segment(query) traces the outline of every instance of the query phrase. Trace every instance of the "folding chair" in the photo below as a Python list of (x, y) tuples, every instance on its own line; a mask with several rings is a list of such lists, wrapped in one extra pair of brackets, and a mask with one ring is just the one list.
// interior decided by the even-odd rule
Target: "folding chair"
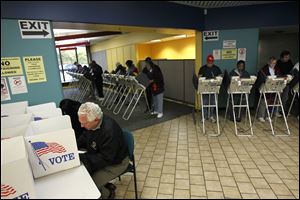
[(136, 171), (134, 155), (134, 139), (132, 133), (127, 130), (123, 129), (123, 137), (125, 142), (126, 142), (128, 149), (128, 156), (130, 161), (128, 166), (126, 170), (121, 174), (119, 176), (119, 180), (121, 180), (121, 178), (120, 176), (128, 172), (129, 172), (133, 173), (134, 177), (134, 179), (135, 195), (136, 199), (138, 199), (137, 190), (137, 186), (136, 181), (137, 183), (136, 176)]

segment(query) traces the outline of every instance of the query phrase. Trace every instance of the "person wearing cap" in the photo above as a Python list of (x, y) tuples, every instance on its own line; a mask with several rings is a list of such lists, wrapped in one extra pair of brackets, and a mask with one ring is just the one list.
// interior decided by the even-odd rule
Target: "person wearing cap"
[(111, 73), (118, 75), (125, 75), (126, 73), (126, 68), (123, 66), (122, 65), (120, 62), (117, 62), (116, 65), (116, 69), (112, 71), (114, 72)]
[(163, 116), (163, 105), (164, 85), (164, 79), (163, 75), (159, 66), (155, 65), (150, 57), (145, 58), (147, 70), (149, 71), (148, 75), (147, 75), (150, 80), (151, 85), (151, 91), (153, 98), (154, 111), (150, 114), (153, 115), (157, 115), (157, 118), (162, 118)]
[(109, 182), (120, 175), (127, 169), (129, 162), (127, 145), (123, 138), (123, 132), (119, 125), (113, 119), (106, 115), (104, 115), (100, 107), (96, 104), (88, 101), (80, 106), (78, 112), (79, 121), (86, 130), (77, 141), (77, 145), (79, 149), (85, 149), (87, 153), (79, 154), (80, 160), (84, 165), (92, 177), (96, 185), (101, 192), (102, 198), (113, 198), (116, 187)]
[[(214, 65), (214, 58), (212, 55), (208, 55), (207, 57), (206, 64), (199, 69), (198, 75), (199, 79), (200, 77), (204, 77), (208, 79), (212, 79), (223, 74), (222, 73), (221, 69), (218, 66)], [(216, 122), (215, 117), (215, 109), (213, 108), (209, 108), (210, 110), (211, 116), (208, 116), (208, 108), (204, 108), (204, 120), (206, 120), (209, 118), (214, 123)], [(206, 105), (211, 104), (211, 105), (215, 104), (215, 99), (213, 95), (211, 95), (204, 95), (203, 96), (203, 105)], [(209, 103), (209, 99), (210, 99), (210, 101)]]

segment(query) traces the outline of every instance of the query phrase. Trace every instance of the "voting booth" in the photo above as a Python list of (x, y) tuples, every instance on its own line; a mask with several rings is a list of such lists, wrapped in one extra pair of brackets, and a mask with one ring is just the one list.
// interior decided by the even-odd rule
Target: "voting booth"
[(118, 115), (127, 102), (128, 104), (122, 116), (123, 120), (128, 120), (131, 116), (143, 94), (145, 98), (146, 104), (149, 107), (145, 90), (149, 83), (146, 76), (140, 75), (137, 77), (131, 76), (127, 76), (112, 74), (103, 74), (108, 86), (107, 92), (105, 93), (103, 101), (101, 102), (101, 106), (106, 106), (108, 110), (113, 110), (114, 114)]
[(40, 104), (32, 106), (28, 106), (26, 110), (28, 114), (29, 113), (33, 113), (39, 111), (37, 112), (43, 111), (52, 110), (56, 109), (56, 104), (54, 102), (50, 102), (48, 103)]
[[(290, 132), (286, 117), (281, 98), (281, 94), (288, 83), (292, 80), (292, 76), (289, 75), (286, 77), (268, 76), (264, 84), (261, 85), (260, 90), (260, 95), (258, 103), (258, 106), (262, 100), (265, 104), (267, 109), (266, 109), (272, 133), (275, 136), (286, 136), (290, 135)], [(286, 134), (277, 134), (275, 135), (274, 127), (273, 122), (275, 125), (277, 118), (276, 114), (274, 120), (272, 119), (274, 114), (274, 113), (279, 111), (280, 108), (283, 114), (283, 117), (286, 128)], [(275, 95), (275, 97), (273, 103), (272, 102), (268, 102), (266, 96), (268, 94)], [(257, 108), (255, 116), (253, 123), (254, 123), (257, 116), (259, 105)], [(271, 113), (270, 111), (271, 108)]]
[[(221, 84), (223, 79), (222, 77), (216, 77), (213, 79), (206, 79), (205, 77), (201, 77), (199, 78), (198, 87), (198, 95), (199, 93), (201, 97), (202, 117), (202, 123), (203, 133), (206, 134), (205, 125), (204, 108), (208, 108), (208, 116), (210, 116), (210, 108), (214, 108), (216, 109), (217, 127), (217, 133), (215, 134), (208, 134), (211, 136), (219, 136), (220, 134), (219, 118), (218, 113), (218, 96), (220, 89)], [(209, 95), (209, 103), (208, 105), (204, 105), (203, 100), (203, 95)], [(210, 99), (212, 95), (215, 100), (215, 104), (211, 105), (210, 103)]]
[(9, 103), (5, 104), (1, 104), (1, 118), (4, 117), (6, 117), (10, 115), (25, 114), (26, 112), (26, 110), (28, 106), (28, 101), (20, 101), (22, 102)]
[(80, 91), (79, 92), (74, 89), (72, 93), (70, 95), (70, 99), (72, 99), (79, 102), (83, 102), (84, 98), (92, 92), (95, 92), (91, 90), (92, 86), (92, 82), (88, 79), (82, 74), (68, 71), (66, 73), (73, 77), (73, 81), (69, 83), (70, 88), (76, 88)]
[(63, 129), (58, 131), (37, 135), (29, 136), (25, 137), (25, 141), (29, 157), (30, 164), (33, 172), (34, 178), (38, 178), (44, 176), (68, 169), (79, 166), (80, 164), (78, 152), (76, 142), (74, 131), (71, 129)]
[(34, 182), (30, 165), (28, 161), (28, 157), (23, 137), (16, 137), (8, 139), (1, 140), (1, 199), (12, 199), (16, 198), (21, 199), (28, 199), (37, 198), (35, 193)]
[(33, 114), (29, 113), (30, 114), (25, 114), (11, 115), (7, 117), (2, 117), (1, 120), (1, 128), (11, 128), (22, 125), (29, 125), (29, 123), (33, 121)]
[[(232, 107), (233, 117), (235, 128), (235, 134), (238, 136), (252, 136), (253, 132), (251, 118), (249, 104), (249, 95), (251, 91), (251, 89), (256, 80), (256, 76), (252, 76), (249, 78), (241, 78), (238, 76), (233, 76), (230, 83), (229, 87), (227, 91), (228, 92), (227, 107), (226, 105), (225, 120), (226, 120), (230, 102)], [(246, 118), (245, 123), (247, 119), (248, 119), (250, 130), (250, 134), (239, 134), (238, 128), (237, 127), (236, 112), (236, 108), (238, 108), (238, 118), (241, 118), (241, 110), (242, 108), (246, 108)], [(234, 94), (235, 95), (239, 97), (239, 102), (237, 105), (234, 98)]]
[(15, 137), (20, 136), (25, 136), (27, 130), (29, 125), (25, 124), (26, 125), (22, 125), (9, 128), (1, 128), (1, 139), (3, 139)]
[(60, 108), (53, 108), (55, 109), (46, 110), (38, 111), (34, 111), (33, 113), (34, 119), (35, 121), (40, 120), (51, 118), (55, 117), (62, 116), (62, 112)]

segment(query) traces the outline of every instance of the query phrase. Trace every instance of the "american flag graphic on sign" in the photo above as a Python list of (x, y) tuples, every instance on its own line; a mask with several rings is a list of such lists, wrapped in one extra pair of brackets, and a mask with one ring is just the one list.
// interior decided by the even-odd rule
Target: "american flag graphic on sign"
[(35, 143), (31, 143), (37, 155), (37, 156), (41, 156), (50, 153), (61, 153), (66, 152), (66, 149), (61, 145), (57, 143), (53, 143), (39, 142), (33, 142)]
[(16, 193), (16, 190), (12, 187), (8, 185), (2, 184), (1, 185), (1, 198), (4, 197), (6, 197)]

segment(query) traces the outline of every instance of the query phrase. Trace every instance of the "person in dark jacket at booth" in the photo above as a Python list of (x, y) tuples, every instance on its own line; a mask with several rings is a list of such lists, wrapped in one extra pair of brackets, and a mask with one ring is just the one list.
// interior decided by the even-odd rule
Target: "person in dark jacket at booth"
[(78, 115), (81, 126), (87, 129), (77, 141), (78, 149), (86, 149), (86, 153), (79, 153), (80, 160), (91, 175), (96, 185), (101, 192), (101, 195), (103, 199), (114, 197), (115, 186), (109, 182), (124, 172), (127, 168), (129, 164), (128, 152), (128, 148), (123, 136), (123, 132), (119, 125), (113, 119), (106, 115), (104, 115), (100, 107), (96, 104), (91, 102), (88, 102), (81, 105), (78, 111)]
[(79, 138), (82, 134), (85, 129), (82, 127), (78, 119), (78, 115), (77, 113), (81, 104), (80, 102), (69, 99), (64, 99), (60, 102), (59, 107), (60, 108), (61, 108), (63, 116), (64, 115), (69, 115), (71, 120), (72, 127), (75, 133), (76, 138)]
[(154, 64), (151, 59), (150, 57), (147, 57), (145, 61), (146, 61), (146, 66), (148, 71), (147, 75), (150, 80), (151, 91), (153, 100), (154, 110), (151, 114), (152, 115), (157, 115), (157, 118), (162, 118), (163, 116), (163, 105), (164, 87), (164, 79), (163, 75), (159, 66)]
[[(199, 79), (200, 77), (204, 77), (208, 79), (212, 79), (223, 74), (222, 73), (221, 69), (218, 66), (214, 65), (214, 58), (212, 55), (208, 55), (207, 58), (207, 63), (199, 69), (198, 75)], [(214, 115), (215, 117), (215, 108), (209, 108), (210, 110), (211, 116), (208, 116), (208, 108), (204, 108), (204, 120), (208, 119), (210, 117), (211, 122), (215, 123), (216, 121)], [(215, 99), (213, 95), (207, 94), (209, 95), (203, 95), (203, 105), (207, 105), (210, 103), (212, 105), (216, 104), (215, 103)], [(209, 96), (211, 97), (209, 102)]]
[(92, 77), (96, 88), (98, 93), (98, 98), (100, 99), (104, 97), (103, 92), (103, 76), (102, 78), (103, 71), (101, 66), (99, 65), (94, 61), (93, 60), (91, 64), (90, 64), (92, 71)]
[[(241, 60), (237, 62), (237, 65), (235, 69), (234, 69), (229, 73), (230, 79), (230, 81), (232, 77), (246, 78), (250, 78), (250, 74), (246, 71), (245, 62), (246, 61)], [(238, 122), (242, 121), (241, 120), (241, 115), (242, 117), (245, 110), (245, 108), (241, 108), (241, 111), (239, 116), (237, 116), (239, 108), (235, 108), (236, 120)], [(231, 98), (230, 99), (230, 105), (228, 109), (228, 111), (230, 115), (230, 120), (232, 120), (232, 122), (234, 118), (233, 115), (232, 105)], [(233, 97), (235, 104), (235, 105), (240, 103), (237, 102), (240, 102), (241, 96), (240, 94), (236, 95), (233, 95)], [(244, 102), (245, 100), (245, 95), (243, 98)]]

